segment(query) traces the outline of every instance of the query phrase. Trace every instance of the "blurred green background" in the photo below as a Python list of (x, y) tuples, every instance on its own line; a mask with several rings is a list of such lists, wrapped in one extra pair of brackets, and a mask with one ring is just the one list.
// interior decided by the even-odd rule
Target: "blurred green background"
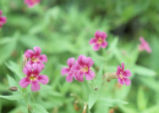
[[(158, 8), (159, 0), (41, 0), (40, 4), (32, 8), (29, 8), (25, 5), (23, 0), (0, 0), (0, 8), (3, 12), (3, 16), (7, 16), (7, 22), (0, 30), (0, 109), (0, 113), (83, 113), (159, 113), (159, 37), (159, 6)], [(23, 54), (26, 49), (31, 49), (35, 46), (38, 46), (42, 48), (42, 52), (48, 56), (48, 62), (43, 73), (49, 75), (50, 81), (48, 85), (42, 87), (40, 92), (33, 94), (35, 98), (27, 103), (24, 100), (30, 96), (30, 89), (23, 90), (19, 87), (18, 82), (24, 75), (22, 72), (22, 68)], [(96, 73), (96, 78), (92, 81), (81, 83), (75, 81), (71, 83), (65, 82), (65, 77), (62, 77), (60, 73), (61, 68), (66, 65), (66, 62), (69, 57), (73, 57), (77, 58), (81, 54), (92, 57), (95, 62), (94, 69)], [(102, 74), (109, 72), (115, 72), (117, 66), (122, 62), (126, 62), (126, 68), (129, 68), (133, 72), (132, 81), (132, 85), (128, 87), (124, 86), (122, 87), (118, 85), (116, 80), (109, 82), (102, 80)], [(98, 52), (94, 52), (89, 44), (89, 40), (93, 37), (96, 30), (100, 30), (106, 32), (108, 35), (108, 48), (101, 50)], [(138, 51), (139, 37), (143, 36), (149, 43), (152, 49), (151, 55), (145, 52), (139, 53)], [(18, 91), (14, 92), (7, 90), (12, 86), (18, 86)], [(83, 111), (83, 105), (88, 105), (86, 112)], [(97, 92), (94, 88), (100, 89)]]

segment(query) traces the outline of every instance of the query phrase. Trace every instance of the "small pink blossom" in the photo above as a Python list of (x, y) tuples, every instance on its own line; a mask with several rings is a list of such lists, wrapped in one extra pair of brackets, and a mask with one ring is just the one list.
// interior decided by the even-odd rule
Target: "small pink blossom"
[(23, 71), (25, 75), (26, 73), (26, 77), (22, 78), (19, 83), (22, 88), (26, 88), (30, 83), (31, 85), (31, 89), (32, 91), (36, 91), (40, 90), (40, 83), (44, 84), (44, 85), (48, 83), (49, 81), (48, 77), (45, 75), (40, 75), (41, 69), (41, 65), (37, 64), (34, 64), (30, 65), (32, 64), (28, 64), (24, 67)]
[(123, 85), (126, 84), (126, 85), (130, 85), (131, 83), (131, 81), (127, 78), (131, 76), (131, 74), (130, 70), (124, 70), (125, 66), (124, 67), (124, 63), (122, 63), (120, 68), (120, 66), (118, 66), (116, 74), (118, 79), (118, 82)]
[(93, 46), (94, 51), (97, 51), (101, 48), (106, 48), (108, 44), (106, 40), (105, 39), (107, 38), (107, 34), (104, 32), (96, 31), (95, 36), (95, 37), (91, 39), (89, 43), (90, 43), (90, 45), (94, 44), (94, 48)]
[(29, 8), (31, 8), (35, 5), (40, 3), (40, 0), (25, 0), (24, 3), (28, 5)]
[(37, 63), (41, 65), (42, 68), (44, 68), (44, 64), (42, 64), (47, 62), (47, 56), (45, 54), (41, 54), (41, 49), (38, 47), (34, 47), (34, 51), (29, 49), (30, 50), (26, 50), (26, 53), (25, 51), (24, 55), (26, 58), (28, 63), (31, 64)]
[(62, 68), (61, 73), (63, 75), (67, 75), (66, 80), (68, 82), (72, 82), (73, 78), (73, 67), (75, 63), (76, 62), (74, 58), (69, 58), (67, 61), (67, 63), (68, 67), (66, 67)]
[(143, 37), (140, 37), (140, 42), (141, 42), (139, 46), (139, 50), (141, 51), (145, 51), (144, 50), (148, 52), (149, 53), (153, 52), (152, 51), (147, 41), (145, 41)]
[(91, 80), (95, 77), (95, 73), (91, 70), (91, 66), (92, 67), (94, 63), (92, 59), (89, 57), (83, 56), (85, 55), (80, 55), (78, 58), (74, 68), (75, 72), (75, 79), (81, 82), (83, 82), (84, 75), (86, 78), (86, 80)]
[(7, 17), (2, 16), (2, 11), (0, 9), (0, 29), (3, 25), (4, 24), (5, 24), (7, 19), (5, 18)]
[(91, 80), (95, 77), (95, 73), (91, 70), (91, 66), (92, 67), (94, 63), (92, 59), (89, 57), (85, 57), (87, 56), (80, 55), (77, 60), (76, 62), (74, 58), (69, 58), (67, 62), (68, 66), (66, 69), (66, 67), (62, 68), (62, 72), (61, 70), (62, 75), (66, 75), (65, 74), (67, 75), (66, 80), (68, 82), (72, 82), (73, 78), (76, 80), (81, 81), (79, 82), (83, 82), (84, 77), (86, 77), (86, 80)]

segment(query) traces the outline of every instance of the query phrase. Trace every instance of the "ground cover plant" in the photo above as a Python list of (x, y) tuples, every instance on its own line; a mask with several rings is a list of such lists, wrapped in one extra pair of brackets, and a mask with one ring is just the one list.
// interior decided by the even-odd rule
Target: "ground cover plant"
[(158, 37), (159, 33), (158, 0), (117, 0), (78, 0), (74, 1), (66, 0), (21, 0), (23, 1), (16, 0), (12, 1), (8, 0), (0, 0), (0, 113), (158, 113), (159, 101), (159, 72), (158, 68), (159, 62), (159, 41)]

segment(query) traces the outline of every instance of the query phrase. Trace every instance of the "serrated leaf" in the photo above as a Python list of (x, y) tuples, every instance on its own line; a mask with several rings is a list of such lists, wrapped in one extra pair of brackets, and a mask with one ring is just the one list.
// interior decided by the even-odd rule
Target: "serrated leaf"
[(136, 65), (134, 68), (134, 72), (140, 75), (147, 76), (151, 77), (156, 76), (156, 72), (150, 69), (140, 66)]

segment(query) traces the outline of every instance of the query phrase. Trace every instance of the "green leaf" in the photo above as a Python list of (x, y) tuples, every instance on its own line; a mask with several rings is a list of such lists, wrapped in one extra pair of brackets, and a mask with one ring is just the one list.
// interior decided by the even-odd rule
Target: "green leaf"
[(148, 103), (146, 96), (145, 98), (145, 94), (141, 86), (138, 90), (137, 95), (137, 105), (140, 111), (143, 111), (147, 106), (147, 101)]
[(42, 106), (38, 104), (32, 104), (32, 106), (30, 106), (34, 109), (32, 109), (32, 113), (48, 113), (50, 112), (46, 112), (48, 111)]
[(12, 100), (19, 100), (19, 97), (15, 95), (10, 95), (12, 96), (0, 96), (0, 98), (10, 100), (14, 101)]
[(140, 66), (136, 65), (134, 68), (134, 72), (140, 75), (147, 76), (151, 77), (156, 76), (156, 72), (150, 69)]

